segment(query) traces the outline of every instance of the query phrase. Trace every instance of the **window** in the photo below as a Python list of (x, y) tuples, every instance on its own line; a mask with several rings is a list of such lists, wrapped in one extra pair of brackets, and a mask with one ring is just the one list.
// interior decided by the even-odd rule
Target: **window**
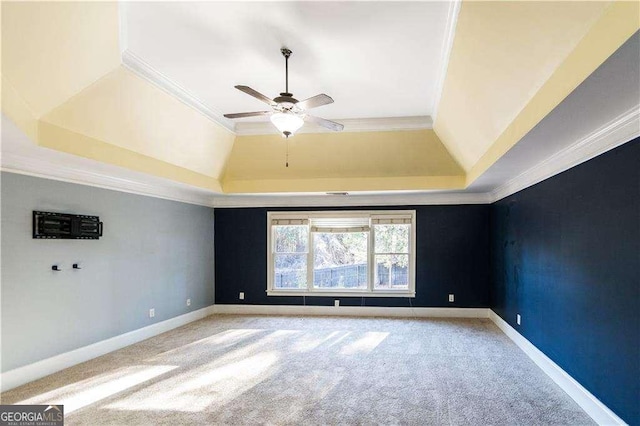
[(305, 289), (307, 280), (308, 236), (308, 226), (305, 221), (287, 220), (276, 220), (273, 226), (274, 244), (273, 255), (273, 259), (275, 274), (274, 288), (281, 289)]
[(415, 211), (359, 211), (350, 212), (268, 212), (268, 282), (267, 291), (268, 295), (373, 296), (415, 297)]
[(402, 289), (407, 290), (409, 286), (409, 249), (411, 222), (410, 219), (374, 219), (373, 223), (375, 239), (374, 260), (374, 288), (379, 289)]

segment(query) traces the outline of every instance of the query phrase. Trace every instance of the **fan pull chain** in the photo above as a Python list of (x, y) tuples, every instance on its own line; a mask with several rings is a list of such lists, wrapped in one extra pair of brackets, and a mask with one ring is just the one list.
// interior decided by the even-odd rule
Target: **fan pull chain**
[(289, 140), (290, 139), (286, 138), (286, 165), (287, 169), (289, 165), (288, 161), (289, 157)]

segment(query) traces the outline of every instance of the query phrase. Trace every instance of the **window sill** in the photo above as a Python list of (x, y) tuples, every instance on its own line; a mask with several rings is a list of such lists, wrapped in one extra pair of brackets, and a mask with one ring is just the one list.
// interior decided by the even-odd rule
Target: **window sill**
[(367, 298), (376, 297), (390, 297), (415, 298), (415, 292), (411, 291), (389, 291), (385, 292), (381, 291), (372, 292), (368, 291), (323, 291), (319, 290), (315, 291), (275, 290), (267, 290), (267, 296), (288, 296), (323, 297), (369, 297)]

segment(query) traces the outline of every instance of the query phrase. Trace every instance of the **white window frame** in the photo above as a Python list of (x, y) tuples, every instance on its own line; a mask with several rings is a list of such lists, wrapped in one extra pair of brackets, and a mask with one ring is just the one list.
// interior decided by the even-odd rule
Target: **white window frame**
[[(361, 211), (308, 211), (286, 212), (267, 212), (267, 287), (266, 291), (268, 296), (299, 296), (344, 297), (415, 297), (416, 241), (416, 210), (363, 210)], [(316, 218), (329, 218), (369, 217), (369, 221), (367, 289), (317, 289), (313, 287), (313, 234), (309, 229), (308, 240), (307, 263), (307, 287), (300, 289), (280, 289), (274, 288), (274, 278), (273, 233), (272, 224), (274, 220), (292, 219), (297, 220), (307, 220), (307, 227)], [(409, 215), (411, 222), (409, 248), (409, 257), (408, 274), (409, 278), (408, 289), (374, 289), (375, 226), (371, 222), (372, 218), (380, 219), (381, 218), (390, 219), (407, 218)]]

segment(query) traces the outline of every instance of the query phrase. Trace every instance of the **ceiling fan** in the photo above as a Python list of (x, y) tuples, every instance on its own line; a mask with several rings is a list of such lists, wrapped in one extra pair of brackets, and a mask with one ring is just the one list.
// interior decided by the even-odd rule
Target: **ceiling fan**
[(235, 86), (235, 88), (267, 104), (271, 107), (271, 111), (263, 111), (242, 113), (224, 114), (224, 117), (231, 119), (240, 118), (264, 116), (270, 116), (270, 120), (286, 139), (291, 136), (307, 121), (314, 123), (331, 130), (336, 131), (341, 131), (345, 127), (339, 123), (307, 114), (310, 109), (333, 103), (333, 99), (329, 96), (325, 94), (320, 94), (302, 101), (295, 99), (288, 89), (288, 60), (293, 52), (287, 48), (282, 48), (281, 52), (285, 59), (285, 92), (280, 93), (278, 97), (271, 99), (266, 96), (247, 86), (239, 85)]

